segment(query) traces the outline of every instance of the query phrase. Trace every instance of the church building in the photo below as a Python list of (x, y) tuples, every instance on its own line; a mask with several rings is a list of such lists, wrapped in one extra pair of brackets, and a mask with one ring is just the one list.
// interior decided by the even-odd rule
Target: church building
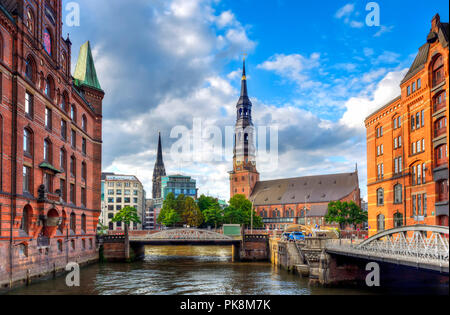
[(253, 203), (257, 214), (263, 218), (266, 229), (284, 229), (292, 224), (325, 225), (324, 219), (330, 201), (354, 201), (357, 205), (361, 206), (359, 183), (357, 170), (351, 173), (324, 175), (261, 181), (256, 165), (256, 147), (254, 141), (255, 130), (252, 119), (252, 103), (248, 96), (246, 72), (244, 60), (243, 73), (241, 83), (241, 94), (236, 107), (237, 119), (235, 129), (233, 165), (233, 169), (230, 173), (230, 197), (240, 194), (244, 195)]

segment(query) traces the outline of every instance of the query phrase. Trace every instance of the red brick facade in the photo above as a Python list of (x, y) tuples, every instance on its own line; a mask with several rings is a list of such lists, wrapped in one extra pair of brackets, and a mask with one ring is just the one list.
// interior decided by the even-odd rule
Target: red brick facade
[(366, 119), (367, 137), (369, 225), (369, 234), (373, 235), (382, 230), (404, 225), (426, 224), (431, 225), (448, 225), (449, 206), (448, 199), (448, 141), (449, 129), (448, 125), (449, 61), (449, 23), (440, 23), (440, 18), (437, 14), (432, 20), (430, 31), (413, 64), (401, 84), (401, 95), (372, 114)]
[(69, 262), (86, 262), (94, 260), (98, 257), (96, 249), (96, 228), (100, 212), (101, 186), (102, 100), (104, 96), (103, 91), (83, 85), (76, 86), (70, 73), (71, 40), (62, 38), (62, 1), (23, 0), (10, 7), (0, 5), (0, 146), (1, 154), (0, 167), (1, 171), (0, 186), (0, 286), (6, 286), (18, 281), (63, 268)]

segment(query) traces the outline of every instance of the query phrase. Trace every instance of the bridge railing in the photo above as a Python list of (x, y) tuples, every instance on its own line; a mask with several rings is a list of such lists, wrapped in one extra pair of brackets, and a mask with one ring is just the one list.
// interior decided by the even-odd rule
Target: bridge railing
[(394, 258), (412, 259), (416, 261), (427, 262), (435, 261), (434, 262), (448, 264), (449, 260), (449, 250), (448, 227), (414, 226), (409, 227), (405, 227), (384, 231), (362, 242), (350, 242), (347, 240), (328, 240), (326, 246), (327, 249), (341, 252), (356, 253), (371, 256), (380, 256)]

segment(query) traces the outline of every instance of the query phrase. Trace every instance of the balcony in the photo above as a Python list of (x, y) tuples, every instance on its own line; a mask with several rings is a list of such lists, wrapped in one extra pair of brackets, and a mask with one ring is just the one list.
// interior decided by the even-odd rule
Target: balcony
[(438, 112), (440, 110), (446, 107), (446, 106), (445, 102), (440, 102), (442, 103), (438, 103), (434, 104), (434, 113)]
[(436, 138), (442, 135), (446, 134), (446, 128), (442, 128), (438, 129), (435, 129), (434, 132), (434, 138)]

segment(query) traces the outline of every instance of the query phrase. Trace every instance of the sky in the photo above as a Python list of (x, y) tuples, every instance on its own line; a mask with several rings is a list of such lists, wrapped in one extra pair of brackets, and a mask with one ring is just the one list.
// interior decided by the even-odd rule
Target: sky
[[(235, 105), (239, 99), (242, 62), (245, 53), (249, 94), (253, 104), (253, 120), (256, 127), (264, 126), (278, 131), (278, 146), (268, 154), (277, 160), (276, 165), (256, 162), (262, 180), (346, 172), (352, 172), (358, 167), (362, 197), (367, 198), (367, 175), (365, 117), (400, 94), (400, 83), (414, 59), (419, 47), (424, 44), (434, 15), (439, 12), (442, 22), (448, 22), (449, 1), (378, 1), (380, 25), (370, 26), (366, 23), (368, 1), (358, 0), (353, 1), (245, 0), (79, 0), (80, 26), (63, 25), (63, 33), (69, 33), (72, 44), (72, 70), (76, 63), (79, 48), (85, 41), (90, 40), (98, 76), (106, 95), (103, 104), (103, 170), (138, 176), (150, 197), (157, 144), (158, 132), (162, 134), (166, 170), (168, 174), (186, 174), (196, 179), (200, 194), (207, 194), (229, 200), (229, 173), (232, 169), (231, 155), (225, 152), (217, 158), (216, 147), (209, 139), (209, 128), (217, 128), (225, 135), (227, 126), (235, 126)], [(193, 146), (189, 154), (178, 155), (180, 139), (186, 139), (179, 131), (196, 135), (194, 119), (202, 124), (204, 135), (201, 148)], [(73, 1), (63, 0), (63, 6)]]

